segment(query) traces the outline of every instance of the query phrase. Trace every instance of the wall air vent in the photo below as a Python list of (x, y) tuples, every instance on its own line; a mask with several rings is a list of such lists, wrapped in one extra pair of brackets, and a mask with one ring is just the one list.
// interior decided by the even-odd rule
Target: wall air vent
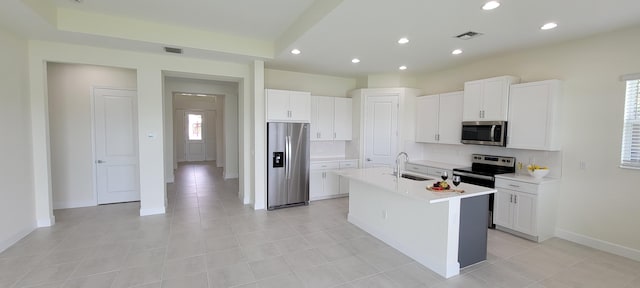
[(179, 48), (169, 47), (164, 47), (165, 52), (170, 53), (178, 54), (182, 54), (183, 52), (183, 50)]
[(468, 40), (482, 35), (484, 34), (472, 31), (468, 31), (468, 32), (463, 33), (453, 37), (463, 40)]

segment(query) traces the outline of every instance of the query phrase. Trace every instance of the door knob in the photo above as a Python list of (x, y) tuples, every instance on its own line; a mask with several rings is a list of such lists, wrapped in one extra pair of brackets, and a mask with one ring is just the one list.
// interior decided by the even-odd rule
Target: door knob
[(106, 163), (106, 161), (100, 160), (95, 161), (99, 164)]
[(367, 161), (369, 162), (373, 160), (370, 158), (366, 158), (366, 162)]

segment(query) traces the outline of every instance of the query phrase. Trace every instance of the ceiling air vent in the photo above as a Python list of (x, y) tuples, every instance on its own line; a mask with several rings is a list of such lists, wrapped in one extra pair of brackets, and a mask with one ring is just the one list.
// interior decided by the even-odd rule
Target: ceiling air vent
[(165, 52), (170, 53), (178, 54), (182, 54), (183, 52), (183, 50), (179, 48), (169, 47), (164, 47)]
[(453, 37), (463, 40), (468, 40), (482, 35), (484, 34), (472, 31), (468, 31), (468, 32), (463, 33)]

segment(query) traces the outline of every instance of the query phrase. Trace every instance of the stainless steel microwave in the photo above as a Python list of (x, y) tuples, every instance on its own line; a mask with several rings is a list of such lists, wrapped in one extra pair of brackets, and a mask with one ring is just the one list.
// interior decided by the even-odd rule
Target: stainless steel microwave
[(462, 130), (461, 143), (466, 144), (486, 145), (493, 146), (500, 146), (505, 147), (506, 145), (507, 121), (464, 121), (462, 124)]

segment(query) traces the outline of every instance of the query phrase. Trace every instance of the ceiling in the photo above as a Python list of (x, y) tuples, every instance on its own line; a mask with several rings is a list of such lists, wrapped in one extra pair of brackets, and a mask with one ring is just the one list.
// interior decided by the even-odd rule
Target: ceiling
[[(181, 57), (194, 57), (227, 61), (246, 62), (256, 59), (264, 60), (268, 68), (351, 77), (385, 73), (425, 73), (459, 65), (485, 57), (522, 49), (552, 44), (640, 24), (640, 0), (501, 0), (499, 8), (489, 11), (481, 10), (485, 0), (396, 0), (392, 1), (370, 0), (237, 0), (233, 1), (213, 0), (82, 0), (78, 3), (74, 0), (5, 0), (0, 11), (0, 25), (32, 39), (39, 39), (163, 54), (163, 46), (179, 47), (185, 51)], [(468, 31), (481, 32), (482, 36), (469, 40), (462, 40), (452, 37)], [(557, 29), (544, 31), (539, 29), (546, 22), (557, 22)], [(407, 37), (411, 41), (403, 45), (396, 43), (400, 37)], [(290, 53), (295, 47), (303, 52), (297, 56)], [(453, 49), (464, 50), (461, 55), (451, 55)], [(356, 64), (351, 63), (351, 59), (356, 57), (362, 61)], [(400, 65), (408, 66), (404, 72), (397, 69)]]

